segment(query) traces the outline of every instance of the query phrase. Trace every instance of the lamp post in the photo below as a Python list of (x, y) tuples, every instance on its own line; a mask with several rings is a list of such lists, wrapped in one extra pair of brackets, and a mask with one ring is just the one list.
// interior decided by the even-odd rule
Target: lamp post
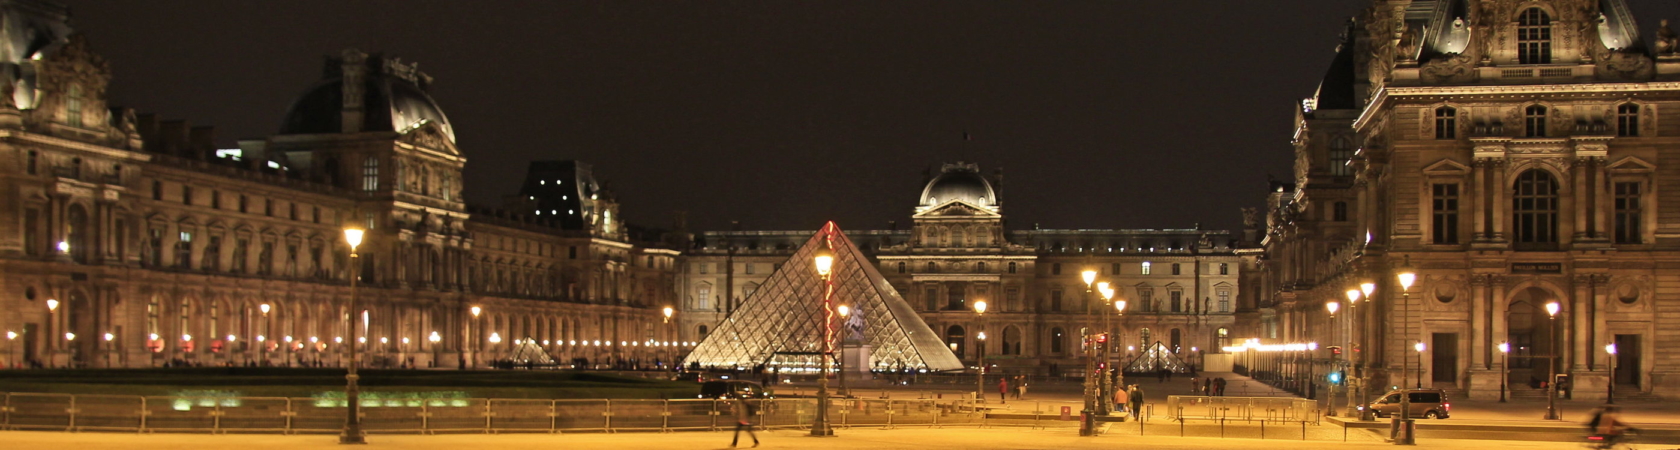
[(112, 354), (111, 348), (115, 336), (111, 333), (103, 333), (103, 339), (105, 347), (105, 351), (104, 351), (107, 368), (112, 368), (111, 354)]
[[(1331, 334), (1331, 342), (1339, 343), (1339, 328), (1336, 323), (1335, 316), (1341, 306), (1339, 302), (1333, 300), (1326, 302), (1325, 307), (1329, 314)], [(1331, 383), (1329, 387), (1330, 392), (1327, 393), (1327, 415), (1331, 416), (1335, 416), (1336, 409), (1334, 406), (1336, 383)], [(1340, 369), (1340, 365), (1334, 352), (1331, 354), (1331, 371), (1334, 372)], [(1351, 289), (1348, 293), (1353, 294), (1359, 292)]]
[(1545, 306), (1550, 321), (1550, 333), (1548, 337), (1548, 346), (1550, 353), (1548, 360), (1549, 377), (1547, 382), (1548, 406), (1544, 420), (1561, 420), (1556, 408), (1557, 388), (1556, 378), (1557, 356), (1557, 324), (1556, 317), (1561, 307), (1558, 302), (1548, 302)]
[[(846, 381), (845, 348), (845, 343), (851, 333), (844, 329), (847, 321), (851, 312), (851, 308), (847, 305), (838, 305), (835, 310), (840, 317), (843, 330), (842, 333), (840, 350), (840, 358), (838, 358), (839, 380), (839, 393), (843, 400), (850, 394)], [(842, 407), (845, 407), (844, 400)]]
[(345, 228), (344, 233), (346, 241), (350, 247), (351, 271), (349, 309), (350, 317), (349, 332), (350, 342), (349, 361), (346, 378), (347, 383), (346, 388), (346, 422), (340, 437), (340, 444), (366, 444), (365, 437), (361, 424), (359, 407), (357, 327), (357, 318), (361, 316), (357, 304), (357, 288), (360, 264), (357, 249), (363, 240), (364, 230), (353, 228)]
[(262, 320), (261, 331), (258, 335), (258, 341), (262, 358), (262, 366), (269, 366), (268, 349), (265, 336), (270, 332), (269, 313), (272, 305), (265, 303), (259, 305), (259, 310), (262, 315)]
[(14, 367), (18, 366), (16, 359), (15, 348), (15, 340), (18, 335), (15, 331), (6, 331), (7, 345), (8, 365)]
[(56, 341), (54, 330), (57, 328), (56, 309), (60, 303), (57, 299), (49, 299), (45, 302), (49, 310), (46, 336), (53, 340), (48, 347), (48, 366), (51, 367), (55, 362), (57, 350), (59, 346)]
[(828, 371), (831, 360), (833, 356), (832, 343), (832, 309), (830, 305), (833, 293), (832, 278), (832, 269), (835, 255), (825, 237), (825, 245), (816, 251), (813, 260), (816, 270), (822, 281), (823, 346), (822, 353), (819, 357), (819, 377), (816, 412), (810, 433), (811, 436), (833, 436), (834, 433), (828, 421)]
[(479, 353), (478, 348), (481, 347), (476, 336), (482, 333), (482, 328), (480, 318), (482, 311), (480, 306), (474, 305), (469, 310), (474, 320), (468, 325), (469, 331), (462, 337), (463, 345), (462, 351), (472, 353), (472, 367), (476, 370), (479, 366)]
[(1501, 354), (1501, 364), (1500, 395), (1499, 402), (1503, 403), (1507, 402), (1507, 395), (1508, 387), (1507, 383), (1509, 371), (1508, 364), (1508, 354), (1510, 347), (1509, 342), (1503, 342), (1498, 345), (1498, 349)]
[(985, 313), (988, 307), (987, 302), (981, 300), (974, 303), (973, 307), (978, 317), (976, 354), (977, 352), (977, 382), (976, 401), (980, 403), (984, 403), (984, 397), (985, 387), (984, 376), (986, 369), (984, 358), (985, 322)]
[[(1356, 335), (1350, 335), (1350, 347), (1354, 347), (1358, 360), (1355, 364), (1356, 380), (1359, 392), (1358, 402), (1360, 406), (1360, 421), (1375, 421), (1375, 416), (1369, 405), (1370, 394), (1368, 390), (1368, 375), (1366, 371), (1368, 364), (1368, 357), (1362, 352), (1361, 344)], [(1374, 301), (1373, 294), (1376, 284), (1372, 281), (1364, 281), (1359, 284), (1359, 290), (1367, 303)], [(1364, 328), (1356, 328), (1360, 326), (1350, 321), (1349, 330), (1358, 329), (1363, 333)], [(1355, 315), (1354, 320), (1361, 319), (1362, 315)], [(1370, 313), (1371, 308), (1367, 308), (1365, 315)]]
[[(1081, 415), (1080, 436), (1095, 436), (1095, 415), (1097, 411), (1096, 361), (1095, 354), (1096, 346), (1095, 337), (1091, 332), (1091, 325), (1088, 321), (1083, 329), (1082, 338), (1086, 362), (1086, 367), (1083, 377), (1084, 406)], [(1092, 299), (1095, 279), (1098, 273), (1094, 270), (1087, 269), (1081, 273), (1082, 279), (1087, 287), (1086, 295), (1087, 303)]]
[(69, 353), (70, 364), (73, 365), (77, 358), (76, 349), (74, 345), (74, 341), (76, 337), (76, 334), (72, 332), (66, 332), (64, 335)]
[[(662, 309), (662, 313), (664, 317), (664, 322), (667, 326), (667, 335), (668, 339), (674, 339), (676, 334), (671, 321), (675, 311), (672, 306), (667, 306)], [(676, 365), (675, 356), (673, 351), (666, 347), (663, 352), (665, 353), (665, 359), (670, 360), (672, 365)]]
[(1346, 395), (1346, 416), (1352, 417), (1359, 413), (1355, 412), (1357, 401), (1355, 392), (1358, 385), (1357, 376), (1349, 376), (1345, 368), (1354, 367), (1353, 352), (1354, 343), (1353, 322), (1357, 315), (1354, 310), (1363, 294), (1361, 290), (1356, 287), (1345, 291), (1350, 311), (1343, 321), (1347, 324), (1347, 334), (1344, 341), (1343, 351), (1347, 352), (1343, 359), (1344, 375), (1341, 379), (1344, 384), (1344, 391)]
[[(1109, 355), (1111, 346), (1115, 342), (1111, 343), (1111, 318), (1104, 311), (1100, 310), (1096, 312), (1102, 317), (1101, 339), (1098, 339), (1098, 349), (1099, 361), (1098, 365), (1099, 383), (1097, 409), (1099, 414), (1108, 415), (1112, 409), (1112, 405), (1114, 382), (1108, 374)], [(1112, 305), (1112, 299), (1114, 292), (1107, 281), (1096, 282), (1096, 290), (1104, 303), (1103, 310), (1105, 310)]]
[(1423, 364), (1423, 354), (1426, 349), (1425, 343), (1417, 342), (1413, 345), (1417, 353), (1417, 359), (1419, 363), (1419, 371), (1415, 380), (1417, 389), (1421, 389), (1421, 379), (1424, 373)]
[(439, 353), (439, 344), (442, 339), (440, 334), (436, 331), (431, 331), (427, 338), (432, 351), (432, 367), (436, 367)]
[[(1123, 331), (1125, 318), (1124, 313), (1127, 302), (1123, 299), (1119, 299), (1112, 302), (1120, 318), (1118, 326), (1123, 329), (1116, 334), (1116, 338), (1113, 342), (1116, 348), (1116, 355), (1118, 358), (1118, 347), (1124, 339), (1124, 333)], [(1116, 376), (1115, 385), (1115, 389), (1125, 389), (1124, 378), (1124, 367), (1120, 367), (1117, 363), (1115, 369)], [(1106, 295), (1112, 296), (1113, 291), (1112, 287)]]
[[(1404, 389), (1406, 378), (1409, 374), (1409, 364), (1410, 358), (1402, 356), (1403, 368), (1402, 367), (1401, 400), (1400, 413), (1397, 418), (1399, 434), (1394, 440), (1395, 445), (1415, 445), (1415, 437), (1413, 433), (1413, 420), (1410, 416), (1410, 395)], [(1402, 320), (1399, 328), (1403, 337), (1406, 333), (1409, 305), (1409, 290), (1416, 279), (1416, 274), (1409, 266), (1409, 256), (1396, 274), (1397, 280), (1402, 289), (1402, 303), (1400, 307), (1402, 314)]]
[(1609, 363), (1609, 377), (1607, 381), (1607, 404), (1614, 404), (1614, 387), (1616, 380), (1616, 367), (1617, 347), (1615, 343), (1609, 343), (1604, 347), (1608, 357)]

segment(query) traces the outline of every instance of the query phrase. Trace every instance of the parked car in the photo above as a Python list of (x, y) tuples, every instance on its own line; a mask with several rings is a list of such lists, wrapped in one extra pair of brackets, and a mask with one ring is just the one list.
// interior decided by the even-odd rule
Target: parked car
[(1411, 416), (1432, 419), (1447, 419), (1450, 415), (1450, 403), (1444, 391), (1439, 389), (1406, 389), (1391, 391), (1370, 404), (1373, 413), (1379, 417), (1387, 417), (1398, 414), (1401, 408), (1400, 394), (1404, 393), (1409, 396)]
[(754, 399), (767, 399), (771, 397), (761, 384), (756, 382), (740, 380), (715, 380), (702, 383), (699, 398), (720, 398), (733, 395), (741, 398)]

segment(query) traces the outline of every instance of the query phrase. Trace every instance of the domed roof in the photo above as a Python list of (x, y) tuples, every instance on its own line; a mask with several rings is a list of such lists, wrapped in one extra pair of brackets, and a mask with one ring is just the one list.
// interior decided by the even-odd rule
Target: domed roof
[(423, 86), (429, 85), (429, 77), (415, 70), (415, 66), (376, 55), (370, 58), (357, 52), (347, 51), (343, 58), (329, 58), (326, 77), (303, 94), (289, 108), (279, 134), (321, 134), (346, 132), (343, 119), (346, 78), (361, 79), (360, 93), (363, 118), (360, 129), (347, 131), (393, 131), (404, 132), (426, 123), (436, 124), (451, 143), (455, 141), (453, 130), (446, 116)]
[(924, 207), (936, 206), (951, 201), (960, 201), (971, 205), (983, 207), (994, 207), (998, 205), (998, 198), (990, 182), (983, 177), (974, 163), (957, 163), (944, 165), (940, 174), (928, 183), (921, 197), (920, 205)]

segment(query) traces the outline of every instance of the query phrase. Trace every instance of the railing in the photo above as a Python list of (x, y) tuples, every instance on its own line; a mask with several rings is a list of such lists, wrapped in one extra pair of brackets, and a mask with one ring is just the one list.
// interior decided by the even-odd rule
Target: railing
[[(171, 431), (329, 433), (343, 429), (346, 402), (339, 398), (127, 396), (30, 393), (5, 393), (0, 408), (0, 430), (127, 431)], [(726, 401), (705, 399), (657, 400), (558, 400), (524, 399), (416, 398), (408, 399), (362, 399), (363, 428), (372, 433), (636, 431), (720, 430), (733, 426), (731, 406)], [(831, 399), (828, 413), (832, 427), (979, 426), (985, 415), (969, 400), (889, 400)], [(816, 412), (814, 399), (750, 400), (758, 405), (756, 425), (762, 428), (809, 428)]]
[(1165, 414), (1175, 420), (1222, 420), (1245, 421), (1299, 422), (1318, 423), (1320, 416), (1316, 400), (1286, 397), (1246, 397), (1168, 396)]

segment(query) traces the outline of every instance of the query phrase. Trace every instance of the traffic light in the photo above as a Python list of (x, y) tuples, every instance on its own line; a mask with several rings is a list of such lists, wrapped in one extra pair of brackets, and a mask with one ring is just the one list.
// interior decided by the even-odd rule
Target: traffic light
[(1330, 346), (1327, 347), (1330, 351), (1332, 355), (1342, 355), (1342, 346)]
[(1108, 336), (1107, 332), (1102, 334), (1097, 335), (1097, 342), (1100, 344), (1106, 344), (1108, 341)]
[(1342, 383), (1343, 376), (1340, 371), (1335, 371), (1328, 374), (1328, 379), (1329, 383), (1333, 385)]

